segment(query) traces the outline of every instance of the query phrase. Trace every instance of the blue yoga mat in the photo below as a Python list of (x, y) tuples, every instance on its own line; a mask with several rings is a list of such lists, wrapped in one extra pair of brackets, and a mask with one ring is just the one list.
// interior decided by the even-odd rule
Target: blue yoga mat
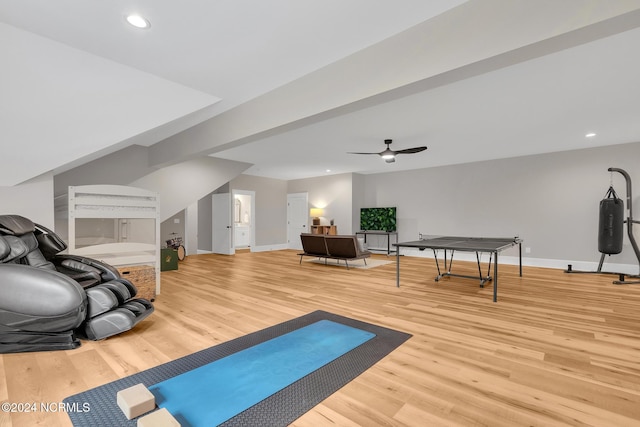
[(159, 407), (164, 407), (181, 423), (192, 427), (217, 425), (245, 410), (371, 339), (376, 334), (327, 320), (320, 321), (264, 342), (149, 387), (154, 396)]

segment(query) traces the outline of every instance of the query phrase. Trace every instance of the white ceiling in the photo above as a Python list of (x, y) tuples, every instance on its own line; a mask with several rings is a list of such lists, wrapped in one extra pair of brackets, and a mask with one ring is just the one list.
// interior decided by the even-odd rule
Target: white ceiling
[[(17, 184), (48, 171), (60, 172), (131, 144), (150, 146), (172, 135), (240, 105), (465, 3), (461, 0), (346, 0), (193, 0), (177, 2), (169, 0), (128, 1), (120, 0), (0, 0), (0, 52), (4, 60), (0, 72), (0, 142), (4, 161), (0, 173), (0, 186)], [(255, 164), (246, 173), (283, 179), (293, 179), (332, 173), (354, 172), (369, 173), (434, 166), (587, 147), (640, 141), (639, 60), (640, 30), (634, 29), (521, 62), (393, 100), (332, 117), (213, 153), (217, 157)], [(394, 164), (386, 164), (378, 157), (345, 154), (350, 151), (383, 151), (383, 139), (393, 138), (395, 150), (427, 144), (428, 150), (418, 154), (400, 156)], [(124, 15), (135, 10), (151, 20), (151, 29), (139, 31), (125, 24)], [(562, 6), (551, 0), (540, 0), (536, 4), (521, 2), (542, 12)], [(495, 9), (501, 0), (470, 0)], [(614, 0), (631, 8), (640, 8), (639, 1)], [(450, 33), (464, 33), (464, 27), (452, 22)], [(581, 5), (577, 0), (565, 1), (562, 7)], [(597, 132), (596, 138), (584, 139), (585, 132)], [(510, 19), (494, 12), (495, 19)]]
[[(244, 173), (286, 179), (323, 175), (328, 168), (332, 173), (354, 172), (367, 173), (412, 169), (640, 141), (640, 55), (635, 54), (640, 45), (640, 28), (502, 69), (392, 101), (214, 154), (218, 157), (248, 162), (255, 165)], [(351, 155), (346, 152), (381, 152), (385, 147), (385, 138), (393, 138), (392, 148), (401, 149), (427, 145), (429, 150), (416, 154), (398, 156), (394, 164), (386, 164), (380, 157)], [(597, 132), (597, 137), (585, 138), (589, 132)]]

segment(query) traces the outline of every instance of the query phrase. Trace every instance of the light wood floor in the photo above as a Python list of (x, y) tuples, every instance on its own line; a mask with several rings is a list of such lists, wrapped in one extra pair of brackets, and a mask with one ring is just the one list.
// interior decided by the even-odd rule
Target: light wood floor
[[(364, 270), (299, 262), (294, 250), (257, 253), (242, 252), (234, 256), (200, 255), (187, 257), (176, 271), (162, 273), (162, 293), (155, 302), (156, 312), (130, 332), (99, 342), (85, 342), (77, 350), (0, 356), (0, 402), (60, 403), (65, 397), (164, 363), (188, 354), (319, 309), (408, 332), (414, 337), (366, 372), (296, 421), (296, 426), (482, 426), (640, 426), (640, 285), (617, 286), (610, 283), (616, 277), (565, 273), (559, 270), (524, 267), (524, 277), (518, 277), (516, 266), (501, 266), (498, 304), (491, 301), (491, 286), (481, 289), (475, 280), (455, 278), (434, 282), (435, 266), (430, 259), (402, 257), (402, 287), (395, 288), (395, 264)], [(70, 426), (66, 413), (38, 413), (0, 414), (0, 426)], [(454, 268), (473, 274), (474, 265), (460, 262)]]

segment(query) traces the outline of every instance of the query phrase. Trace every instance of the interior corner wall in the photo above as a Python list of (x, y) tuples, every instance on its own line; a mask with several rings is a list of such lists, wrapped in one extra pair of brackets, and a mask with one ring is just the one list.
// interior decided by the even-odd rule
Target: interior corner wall
[(183, 210), (169, 218), (161, 222), (160, 231), (160, 239), (161, 245), (165, 245), (166, 241), (175, 237), (182, 237), (184, 241), (186, 234), (186, 229), (185, 225), (186, 223), (185, 210)]
[(54, 179), (54, 191), (56, 196), (66, 194), (69, 186), (88, 185), (99, 185), (103, 184), (116, 185), (129, 185), (133, 181), (154, 171), (148, 165), (148, 148), (136, 145), (132, 145), (110, 154), (56, 175)]
[[(365, 200), (380, 206), (397, 206), (399, 241), (416, 240), (419, 232), (428, 235), (501, 236), (507, 237), (518, 236), (523, 239), (523, 257), (551, 261), (597, 262), (600, 257), (597, 246), (599, 209), (599, 203), (607, 191), (611, 180), (619, 196), (626, 200), (626, 185), (622, 175), (608, 172), (609, 167), (621, 168), (627, 171), (633, 180), (640, 183), (640, 142), (634, 143), (465, 164), (391, 173), (365, 175)], [(607, 257), (605, 265), (612, 264), (638, 265), (638, 261), (627, 237), (625, 227), (625, 238), (622, 254)], [(640, 198), (636, 195), (633, 199), (633, 207), (638, 213)]]
[(352, 205), (353, 209), (352, 214), (352, 229), (354, 232), (361, 229), (360, 224), (360, 208), (367, 207), (365, 185), (365, 176), (363, 175), (354, 173), (352, 176)]
[(229, 190), (242, 190), (255, 192), (255, 243), (256, 247), (273, 245), (287, 245), (287, 181), (275, 179), (252, 176), (243, 174), (236, 177), (229, 184)]
[(185, 255), (198, 254), (198, 223), (199, 225), (198, 216), (198, 201), (190, 205), (184, 210), (185, 214), (185, 236), (184, 234), (185, 242)]
[(160, 206), (161, 220), (163, 221), (209, 194), (215, 189), (228, 182), (248, 168), (251, 164), (205, 156), (162, 168), (130, 183), (130, 185), (158, 192), (160, 196)]
[(332, 218), (337, 228), (338, 234), (350, 234), (354, 232), (353, 225), (353, 181), (351, 172), (346, 174), (341, 174), (294, 180), (288, 181), (288, 187), (287, 192), (291, 193), (308, 192), (309, 207), (316, 207), (324, 209), (324, 214), (321, 220), (321, 225), (328, 225)]
[(212, 252), (212, 237), (213, 233), (212, 228), (212, 195), (209, 194), (197, 201), (198, 216), (197, 231), (198, 238), (197, 242), (198, 242), (197, 250), (199, 251)]
[(19, 185), (8, 187), (4, 186), (0, 186), (0, 214), (15, 214), (23, 216), (30, 219), (35, 222), (53, 230), (55, 228), (54, 195), (53, 173), (46, 173)]

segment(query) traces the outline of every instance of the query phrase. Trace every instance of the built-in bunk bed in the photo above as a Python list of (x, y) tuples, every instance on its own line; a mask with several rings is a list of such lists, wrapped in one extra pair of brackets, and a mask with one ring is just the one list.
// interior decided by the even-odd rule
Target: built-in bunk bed
[(160, 218), (158, 193), (139, 188), (115, 185), (68, 186), (68, 193), (55, 198), (55, 231), (68, 243), (68, 254), (84, 256), (102, 261), (117, 268), (121, 275), (133, 283), (138, 289), (138, 296), (152, 301), (160, 291), (160, 270), (159, 266), (160, 246)]

